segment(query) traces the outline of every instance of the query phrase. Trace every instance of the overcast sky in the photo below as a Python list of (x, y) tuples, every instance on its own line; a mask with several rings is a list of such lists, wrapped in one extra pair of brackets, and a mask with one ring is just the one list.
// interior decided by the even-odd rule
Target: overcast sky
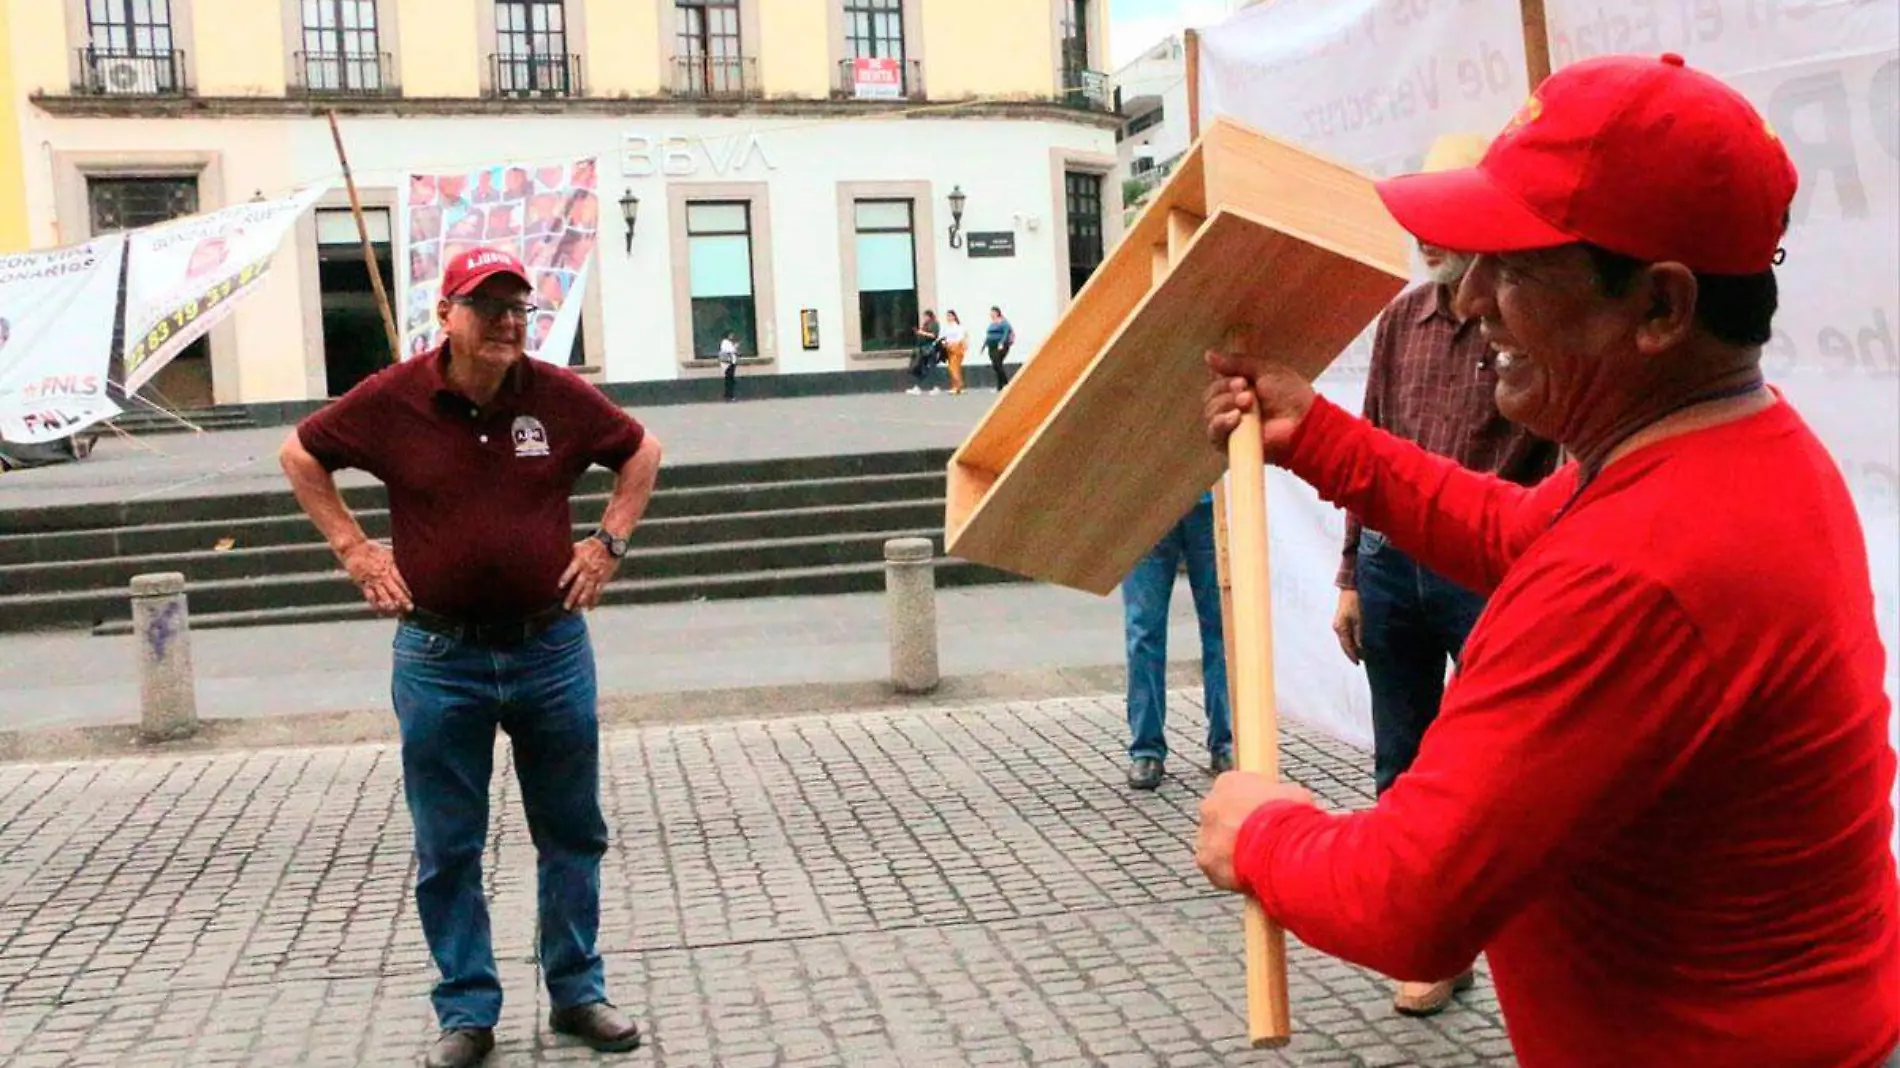
[(1110, 16), (1111, 58), (1110, 71), (1120, 69), (1158, 41), (1185, 28), (1211, 25), (1222, 21), (1234, 5), (1228, 0), (1108, 0)]

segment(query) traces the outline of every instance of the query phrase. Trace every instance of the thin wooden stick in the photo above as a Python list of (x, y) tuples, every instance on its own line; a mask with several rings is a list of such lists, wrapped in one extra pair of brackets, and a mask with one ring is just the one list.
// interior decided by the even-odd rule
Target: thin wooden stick
[[(1233, 707), (1238, 768), (1278, 780), (1278, 733), (1273, 674), (1264, 461), (1260, 417), (1256, 410), (1247, 412), (1229, 440), (1229, 541), (1234, 623), (1232, 644), (1236, 657), (1228, 663), (1236, 697)], [(1254, 1047), (1285, 1045), (1290, 1039), (1291, 1026), (1286, 979), (1286, 948), (1284, 931), (1266, 915), (1256, 899), (1248, 898), (1245, 922), (1249, 1035)]]
[[(1273, 688), (1263, 455), (1258, 414), (1250, 411), (1229, 441), (1229, 477), (1214, 486), (1214, 516), (1224, 644), (1238, 768), (1277, 779), (1277, 715)], [(1291, 1034), (1284, 931), (1268, 917), (1255, 898), (1245, 899), (1244, 932), (1250, 1042), (1257, 1048), (1286, 1045)], [(1184, 35), (1190, 142), (1200, 137), (1200, 37), (1190, 28)], [(1172, 217), (1169, 232), (1170, 263), (1177, 259), (1194, 227), (1183, 220), (1185, 232)], [(1231, 349), (1238, 338), (1230, 334), (1225, 343)], [(1234, 558), (1242, 563), (1236, 582)], [(1229, 509), (1229, 482), (1234, 488)]]
[(1521, 16), (1529, 89), (1534, 91), (1551, 73), (1549, 42), (1544, 0), (1520, 0)]
[(382, 282), (380, 269), (367, 228), (358, 193), (347, 158), (334, 110), (329, 108), (327, 115), (337, 155), (344, 177), (352, 211), (373, 290), (384, 324), (393, 362), (402, 363), (402, 346), (392, 307)]

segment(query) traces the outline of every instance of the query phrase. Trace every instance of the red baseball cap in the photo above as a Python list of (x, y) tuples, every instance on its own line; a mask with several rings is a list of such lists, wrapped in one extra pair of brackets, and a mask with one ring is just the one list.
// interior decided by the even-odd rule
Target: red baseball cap
[(526, 270), (519, 260), (509, 252), (485, 248), (477, 248), (460, 254), (453, 258), (445, 268), (441, 292), (445, 298), (465, 296), (485, 280), (497, 274), (507, 274), (519, 279), (525, 288), (530, 285)]
[(1796, 168), (1772, 128), (1744, 97), (1715, 77), (1686, 67), (1681, 55), (1658, 56), (1614, 55), (1577, 62), (1549, 76), (1492, 143), (1475, 168), (1392, 178), (1376, 184), (1381, 198), (1400, 225), (1426, 244), (1473, 254), (1521, 251), (1585, 242), (1648, 262), (1675, 261), (1707, 274), (1748, 276), (1773, 267), (1797, 186)]

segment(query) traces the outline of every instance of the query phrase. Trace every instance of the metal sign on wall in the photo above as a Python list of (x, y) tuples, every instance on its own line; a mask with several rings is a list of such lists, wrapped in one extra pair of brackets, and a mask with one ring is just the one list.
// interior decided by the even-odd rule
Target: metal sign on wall
[(1006, 258), (1015, 256), (1015, 235), (1013, 231), (990, 232), (977, 232), (973, 231), (966, 234), (968, 254), (972, 258)]

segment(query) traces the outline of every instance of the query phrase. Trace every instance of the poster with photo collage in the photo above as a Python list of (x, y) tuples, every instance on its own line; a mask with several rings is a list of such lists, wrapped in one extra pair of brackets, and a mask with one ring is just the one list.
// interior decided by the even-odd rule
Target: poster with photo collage
[(528, 323), (527, 354), (551, 363), (568, 365), (579, 323), (581, 305), (600, 221), (596, 159), (587, 157), (567, 164), (507, 163), (449, 173), (411, 174), (399, 219), (400, 242), (407, 255), (398, 263), (404, 358), (429, 353), (442, 339), (436, 313), (444, 265), (471, 248), (496, 248), (517, 256), (528, 270), (532, 291), (529, 300), (536, 308)]

